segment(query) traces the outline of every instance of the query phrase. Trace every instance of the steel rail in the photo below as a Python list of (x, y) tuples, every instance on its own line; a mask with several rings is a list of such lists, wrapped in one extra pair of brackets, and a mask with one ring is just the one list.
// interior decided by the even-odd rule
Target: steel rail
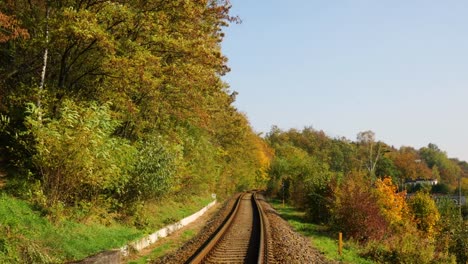
[(217, 244), (224, 235), (229, 228), (233, 221), (239, 208), (241, 199), (247, 194), (243, 193), (237, 198), (235, 207), (234, 208), (229, 215), (229, 217), (225, 223), (223, 225), (216, 233), (214, 237), (207, 243), (201, 251), (196, 254), (194, 258), (187, 263), (194, 264), (198, 264), (202, 262), (208, 255), (209, 253)]
[[(268, 235), (266, 226), (268, 221), (263, 211), (260, 203), (257, 199), (255, 192), (252, 192), (250, 203), (252, 211), (252, 215), (254, 223), (251, 230), (249, 247), (245, 260), (255, 256), (257, 264), (263, 264), (267, 263), (268, 255), (268, 245), (266, 242)], [(231, 227), (236, 225), (239, 229), (239, 224), (236, 219), (236, 224), (233, 224), (239, 210), (241, 202), (248, 193), (242, 193), (237, 199), (234, 209), (232, 210), (222, 226), (216, 232), (209, 241), (207, 241), (203, 247), (199, 249), (197, 253), (189, 259), (186, 263), (191, 263), (195, 264), (202, 263), (208, 260), (213, 264), (213, 252), (217, 252), (214, 262), (223, 261), (219, 254), (219, 247), (216, 249), (219, 243), (224, 244), (228, 241), (232, 234), (225, 238), (225, 235), (229, 232)], [(225, 246), (221, 246), (223, 249)]]
[(259, 252), (257, 264), (263, 264), (268, 262), (268, 253), (269, 255), (268, 247), (268, 243), (267, 243), (269, 238), (268, 229), (268, 219), (265, 214), (262, 206), (257, 198), (257, 193), (254, 193), (253, 198), (254, 196), (255, 203), (259, 214), (260, 224), (260, 239)]

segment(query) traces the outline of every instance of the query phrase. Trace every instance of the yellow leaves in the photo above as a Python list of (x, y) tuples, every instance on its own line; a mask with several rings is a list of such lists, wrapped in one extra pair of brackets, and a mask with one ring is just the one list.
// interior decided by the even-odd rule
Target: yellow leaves
[(407, 192), (402, 192), (398, 193), (396, 185), (393, 184), (391, 178), (384, 178), (383, 180), (379, 179), (375, 182), (376, 190), (376, 194), (378, 198), (378, 201), (382, 214), (391, 225), (402, 223), (408, 216), (408, 209), (405, 198)]
[(431, 239), (434, 238), (435, 234), (437, 230), (437, 224), (440, 219), (440, 214), (434, 201), (429, 194), (422, 192), (418, 192), (411, 198), (409, 204), (413, 214), (414, 214), (414, 220), (417, 225), (418, 229), (422, 231), (424, 236)]
[(267, 145), (265, 141), (256, 135), (253, 138), (255, 150), (255, 156), (259, 165), (259, 169), (257, 170), (259, 179), (258, 177), (257, 181), (264, 182), (268, 181), (269, 179), (268, 171), (270, 167), (271, 161), (274, 155), (273, 149), (272, 149)]
[(56, 29), (52, 30), (52, 34), (55, 34), (61, 37), (68, 36), (85, 43), (96, 42), (97, 46), (107, 52), (112, 53), (115, 51), (115, 43), (112, 36), (100, 21), (98, 13), (92, 12), (88, 10), (76, 10), (72, 8), (65, 8), (62, 13), (55, 20), (55, 25)]

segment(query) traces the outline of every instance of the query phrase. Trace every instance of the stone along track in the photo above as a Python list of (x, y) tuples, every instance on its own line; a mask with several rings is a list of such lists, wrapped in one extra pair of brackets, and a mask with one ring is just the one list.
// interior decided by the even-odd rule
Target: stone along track
[(206, 242), (203, 247), (199, 249), (195, 255), (191, 257), (187, 263), (265, 263), (264, 258), (267, 255), (264, 240), (266, 227), (263, 224), (264, 220), (263, 213), (260, 206), (255, 197), (255, 193), (248, 192), (239, 197), (233, 210), (220, 228), (209, 241)]

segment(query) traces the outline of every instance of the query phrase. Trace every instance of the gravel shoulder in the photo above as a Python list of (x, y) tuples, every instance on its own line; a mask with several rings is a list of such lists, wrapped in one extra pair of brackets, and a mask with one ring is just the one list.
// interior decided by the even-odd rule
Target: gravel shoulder
[[(260, 195), (259, 198), (260, 202), (268, 221), (269, 242), (268, 249), (269, 253), (268, 259), (268, 263), (289, 263), (293, 264), (298, 263), (315, 263), (319, 264), (326, 263), (339, 263), (333, 261), (327, 260), (324, 255), (312, 246), (310, 239), (305, 237), (300, 234), (295, 232), (292, 228)], [(197, 235), (186, 243), (176, 251), (160, 258), (151, 263), (177, 264), (186, 262), (203, 244), (217, 229), (222, 223), (233, 207), (238, 194), (232, 197), (221, 205), (218, 211), (214, 213), (212, 218), (206, 221), (205, 225)]]
[(325, 256), (312, 246), (310, 239), (294, 231), (292, 227), (260, 196), (259, 197), (261, 204), (269, 223), (268, 231), (269, 233), (269, 244), (268, 248), (269, 252), (269, 256), (268, 263), (295, 263), (299, 264), (306, 263), (314, 263), (318, 264), (327, 263), (338, 263), (326, 259)]
[(237, 198), (239, 194), (236, 194), (222, 204), (222, 205), (216, 213), (214, 213), (213, 217), (207, 221), (205, 225), (197, 235), (186, 243), (180, 248), (176, 251), (172, 253), (166, 255), (156, 260), (151, 263), (166, 264), (176, 264), (185, 263), (203, 244), (207, 240), (212, 236), (217, 229), (223, 222), (231, 210), (234, 205)]

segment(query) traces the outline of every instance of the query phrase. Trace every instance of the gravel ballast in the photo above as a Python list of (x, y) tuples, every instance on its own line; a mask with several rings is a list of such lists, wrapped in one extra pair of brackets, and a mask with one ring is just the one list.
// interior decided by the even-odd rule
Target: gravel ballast
[[(336, 262), (327, 260), (317, 249), (313, 248), (310, 239), (305, 237), (294, 231), (290, 225), (259, 195), (259, 200), (267, 218), (268, 226), (267, 228), (269, 240), (268, 247), (268, 263), (315, 263), (319, 264), (326, 263), (338, 263)], [(175, 264), (187, 262), (189, 259), (217, 229), (223, 222), (233, 207), (239, 194), (237, 194), (225, 202), (219, 210), (206, 224), (200, 233), (175, 252), (160, 258), (152, 263), (162, 263)]]
[(336, 262), (327, 260), (317, 249), (313, 248), (310, 239), (294, 231), (290, 225), (263, 199), (259, 195), (259, 199), (269, 223), (268, 230), (270, 239), (268, 248), (269, 254), (268, 263), (295, 263), (299, 264), (306, 263), (315, 263), (319, 264), (326, 263), (336, 263)]

